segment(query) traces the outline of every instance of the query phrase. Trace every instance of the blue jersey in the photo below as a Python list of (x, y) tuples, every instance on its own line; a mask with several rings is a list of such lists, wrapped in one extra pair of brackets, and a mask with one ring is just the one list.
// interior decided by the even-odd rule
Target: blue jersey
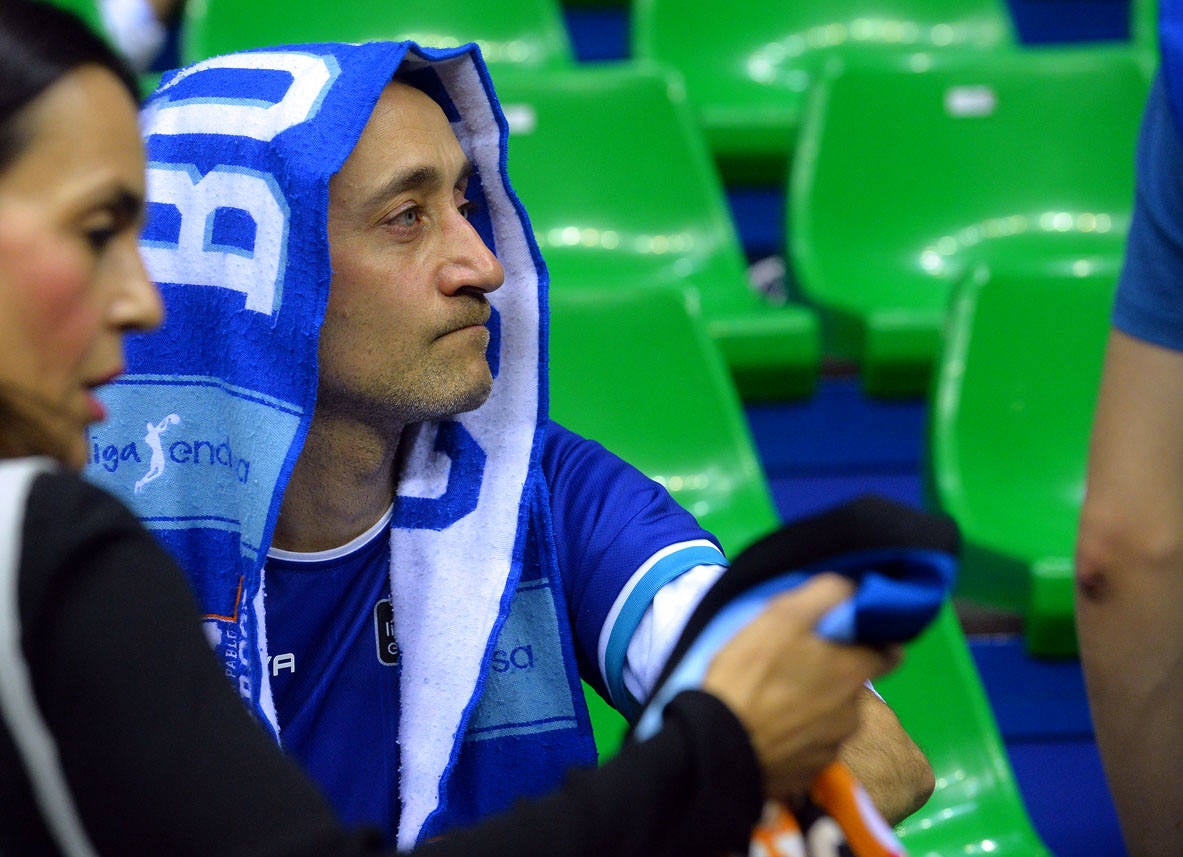
[(1118, 286), (1113, 315), (1114, 325), (1124, 333), (1154, 344), (1183, 351), (1183, 179), (1183, 173), (1177, 166), (1183, 163), (1183, 147), (1163, 76), (1159, 74), (1153, 84), (1144, 116), (1138, 147), (1136, 197), (1124, 264)]
[[(323, 789), (337, 796), (337, 808), (347, 826), (372, 825), (381, 830), (393, 830), (398, 816), (398, 660), (390, 614), (388, 514), (365, 533), (341, 548), (312, 554), (294, 554), (273, 549), (267, 562), (265, 600), (273, 631), (267, 664), (283, 747), (298, 758)], [(341, 765), (342, 754), (351, 760)]]
[[(514, 602), (487, 661), (484, 692), (465, 734), (465, 741), (447, 786), (440, 829), (467, 822), (506, 807), (516, 798), (549, 790), (558, 784), (570, 759), (547, 753), (551, 738), (570, 731), (589, 735), (588, 717), (578, 696), (580, 675), (626, 710), (635, 704), (623, 683), (625, 649), (658, 588), (697, 566), (724, 562), (715, 541), (659, 485), (600, 446), (551, 423), (541, 459), (551, 505), (552, 533), (531, 533)], [(348, 823), (376, 825), (393, 839), (398, 812), (398, 705), (397, 628), (390, 627), (387, 605), (400, 569), (389, 569), (385, 519), (343, 549), (299, 557), (273, 550), (267, 565), (265, 590), (270, 678), (282, 745), (304, 764)], [(546, 578), (537, 555), (552, 541), (561, 580)], [(424, 609), (446, 609), (446, 605), (424, 605)]]

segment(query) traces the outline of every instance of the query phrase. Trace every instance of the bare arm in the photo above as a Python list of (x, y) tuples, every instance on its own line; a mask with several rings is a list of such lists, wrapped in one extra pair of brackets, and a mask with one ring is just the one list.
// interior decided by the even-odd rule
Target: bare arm
[(934, 773), (926, 757), (903, 728), (893, 711), (879, 696), (868, 688), (864, 688), (859, 699), (859, 729), (842, 746), (840, 757), (857, 777), (880, 812), (890, 824), (897, 824), (922, 807), (935, 789)]
[(1090, 449), (1088, 475), (1077, 549), (1077, 616), (1082, 660), (1100, 752), (1131, 857), (1178, 853), (1183, 832), (1183, 790), (1179, 786), (1178, 763), (1183, 757), (1183, 728), (1178, 723), (1183, 707), (1183, 355), (1115, 332), (1110, 338)]

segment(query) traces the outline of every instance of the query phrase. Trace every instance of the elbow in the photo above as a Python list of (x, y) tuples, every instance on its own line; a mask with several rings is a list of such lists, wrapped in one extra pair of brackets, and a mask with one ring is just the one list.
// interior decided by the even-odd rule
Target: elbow
[(1080, 521), (1075, 560), (1075, 581), (1079, 602), (1101, 605), (1116, 597), (1129, 578), (1137, 576), (1155, 577), (1165, 573), (1174, 573), (1183, 566), (1183, 535), (1176, 521), (1160, 517), (1134, 515), (1127, 508), (1104, 507), (1086, 502)]
[(919, 772), (916, 782), (916, 788), (914, 792), (914, 807), (909, 814), (923, 807), (934, 794), (936, 787), (935, 773), (927, 758), (917, 750), (920, 759)]
[(936, 787), (935, 773), (927, 758), (918, 747), (913, 746), (914, 751), (908, 767), (911, 772), (907, 786), (902, 795), (904, 801), (897, 811), (890, 814), (896, 817), (886, 819), (894, 826), (923, 807), (933, 795)]
[(861, 770), (866, 776), (862, 783), (886, 821), (893, 826), (899, 823), (923, 807), (934, 793), (936, 786), (935, 773), (927, 757), (915, 743), (905, 735), (901, 736), (890, 752), (884, 754), (879, 764), (873, 767), (849, 757), (846, 762), (858, 776)]

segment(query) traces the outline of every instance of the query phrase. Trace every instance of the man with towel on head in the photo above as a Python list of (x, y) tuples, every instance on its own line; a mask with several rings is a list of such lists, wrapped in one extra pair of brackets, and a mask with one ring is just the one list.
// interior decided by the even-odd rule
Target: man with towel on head
[[(403, 42), (273, 48), (210, 59), (167, 76), (145, 109), (149, 202), (141, 249), (168, 308), (162, 329), (128, 343), (129, 370), (106, 393), (112, 420), (92, 432), (91, 476), (127, 500), (187, 570), (205, 611), (208, 635), (243, 697), (284, 748), (302, 762), (349, 824), (375, 825), (405, 847), (557, 785), (567, 768), (597, 761), (580, 677), (632, 718), (646, 699), (687, 617), (727, 563), (716, 541), (658, 485), (595, 444), (548, 421), (546, 273), (526, 217), (505, 176), (505, 124), (475, 46), (437, 52)], [(932, 788), (931, 769), (885, 704), (868, 689), (860, 729), (842, 754), (891, 821), (921, 805)], [(165, 420), (162, 469), (145, 444), (143, 427)]]

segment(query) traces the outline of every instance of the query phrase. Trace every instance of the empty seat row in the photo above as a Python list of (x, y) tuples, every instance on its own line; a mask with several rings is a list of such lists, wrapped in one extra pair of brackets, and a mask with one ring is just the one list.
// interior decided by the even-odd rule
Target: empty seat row
[[(926, 392), (951, 283), (973, 263), (1023, 256), (1030, 265), (1102, 267), (1116, 263), (1128, 218), (1134, 133), (1146, 87), (1146, 53), (1110, 49), (994, 50), (1014, 44), (1004, 0), (890, 0), (780, 4), (743, 0), (744, 5), (637, 0), (632, 6), (635, 54), (659, 57), (670, 66), (638, 63), (589, 68), (574, 62), (559, 4), (553, 0), (514, 0), (514, 10), (463, 0), (444, 0), (409, 12), (372, 0), (343, 5), (310, 0), (298, 15), (290, 0), (189, 0), (182, 32), (186, 60), (260, 44), (332, 39), (411, 38), (441, 46), (471, 39), (481, 42), (511, 119), (511, 173), (530, 211), (557, 289), (605, 283), (673, 285), (698, 291), (709, 324), (745, 400), (786, 399), (811, 393), (824, 354), (857, 363), (868, 393), (917, 396)], [(711, 114), (793, 117), (792, 139), (782, 138), (767, 151), (796, 152), (783, 189), (787, 201), (785, 239), (792, 300), (777, 303), (755, 293), (746, 280), (745, 259), (712, 158)], [(764, 83), (745, 96), (735, 79), (759, 67)], [(750, 120), (735, 120), (746, 141), (763, 139)], [(741, 109), (717, 107), (729, 87)]]

